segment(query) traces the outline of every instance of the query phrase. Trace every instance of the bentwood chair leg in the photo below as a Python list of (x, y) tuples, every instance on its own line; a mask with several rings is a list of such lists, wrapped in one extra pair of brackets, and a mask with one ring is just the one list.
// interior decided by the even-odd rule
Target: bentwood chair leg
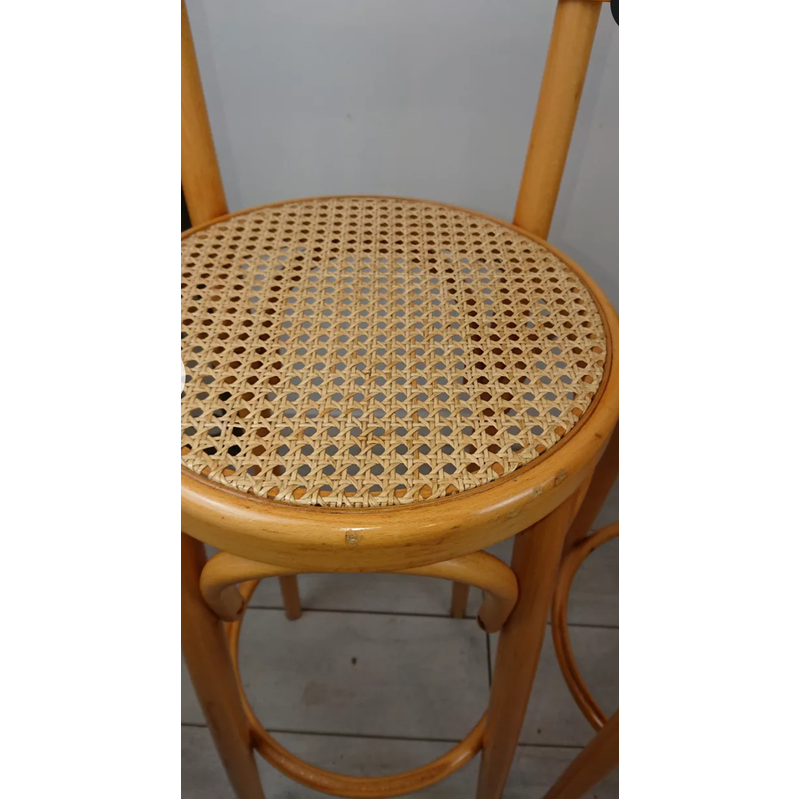
[(610, 773), (619, 763), (619, 712), (616, 712), (600, 730), (592, 740), (578, 755), (547, 793), (545, 798), (580, 798)]
[(470, 585), (455, 581), (452, 584), (451, 610), (450, 611), (452, 617), (460, 619), (465, 616), (468, 601)]
[(618, 476), (619, 470), (619, 427), (617, 424), (610, 438), (607, 446), (596, 467), (584, 499), (566, 535), (564, 550), (564, 554), (568, 553), (576, 543), (585, 538), (589, 532)]
[(239, 798), (264, 798), (247, 724), (241, 704), (228, 648), (221, 622), (203, 600), (200, 590), (200, 574), (205, 563), (205, 550), (203, 544), (185, 534), (181, 534), (182, 586), (182, 650), (193, 685), (209, 728), (232, 786)]
[(519, 597), (514, 610), (500, 633), (478, 783), (477, 798), (500, 798), (509, 773), (524, 719), (545, 633), (549, 607), (552, 598), (566, 531), (574, 511), (573, 500), (568, 500), (548, 516), (516, 536), (511, 565), (519, 584)]
[(296, 575), (279, 576), (280, 586), (285, 610), (285, 614), (288, 620), (296, 620), (301, 616), (302, 610), (299, 593), (298, 580)]

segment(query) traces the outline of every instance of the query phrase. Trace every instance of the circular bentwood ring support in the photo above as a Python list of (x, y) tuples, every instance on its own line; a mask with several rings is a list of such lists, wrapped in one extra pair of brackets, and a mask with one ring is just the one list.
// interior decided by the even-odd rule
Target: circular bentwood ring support
[(392, 797), (416, 791), (441, 781), (465, 765), (481, 750), (486, 722), (485, 713), (464, 740), (435, 760), (414, 770), (397, 774), (377, 777), (358, 777), (334, 773), (314, 766), (298, 758), (273, 739), (264, 728), (248, 702), (240, 675), (238, 653), (239, 637), (245, 610), (260, 580), (252, 580), (240, 585), (241, 594), (245, 604), (237, 621), (225, 623), (234, 671), (241, 700), (255, 748), (267, 762), (287, 776), (315, 790), (338, 796), (352, 798), (377, 798)]
[(619, 534), (619, 522), (604, 527), (577, 543), (565, 557), (559, 573), (553, 600), (552, 615), (552, 634), (557, 658), (563, 675), (575, 702), (592, 726), (599, 731), (606, 723), (608, 719), (591, 694), (582, 677), (576, 663), (569, 639), (567, 616), (567, 609), (569, 594), (574, 576), (586, 558), (596, 549), (607, 542), (617, 538)]

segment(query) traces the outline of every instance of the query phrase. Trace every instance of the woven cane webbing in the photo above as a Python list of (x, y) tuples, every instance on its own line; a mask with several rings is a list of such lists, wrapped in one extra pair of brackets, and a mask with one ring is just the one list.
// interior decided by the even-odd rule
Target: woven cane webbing
[(558, 442), (587, 410), (604, 374), (606, 346), (602, 319), (589, 292), (572, 271), (547, 249), (504, 226), (468, 212), (424, 202), (377, 198), (335, 198), (303, 201), (247, 212), (188, 236), (182, 243), (182, 359), (188, 375), (182, 398), (182, 461), (186, 467), (228, 487), (281, 501), (331, 507), (389, 506), (440, 497), (479, 486), (530, 462)]

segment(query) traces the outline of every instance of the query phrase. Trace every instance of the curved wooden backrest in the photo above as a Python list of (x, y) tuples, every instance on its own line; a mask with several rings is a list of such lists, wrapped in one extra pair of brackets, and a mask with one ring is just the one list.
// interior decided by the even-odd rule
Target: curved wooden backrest
[[(525, 165), (515, 211), (514, 225), (544, 239), (548, 235), (570, 144), (603, 0), (558, 0), (553, 28)], [(196, 226), (227, 213), (228, 209), (215, 152), (185, 2), (182, 0), (182, 184), (192, 224)]]

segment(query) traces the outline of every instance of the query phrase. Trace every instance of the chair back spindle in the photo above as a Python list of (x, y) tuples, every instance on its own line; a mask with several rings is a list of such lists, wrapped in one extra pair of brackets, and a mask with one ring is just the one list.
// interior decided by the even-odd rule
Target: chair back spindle
[[(525, 231), (543, 238), (548, 235), (567, 158), (603, 0), (558, 0), (550, 43), (513, 222)], [(185, 1), (182, 0), (182, 184), (192, 224), (196, 226), (228, 213), (226, 200), (214, 147)]]
[(181, 180), (191, 223), (195, 226), (228, 213), (228, 209), (216, 155), (200, 77), (186, 5), (182, 0), (181, 46)]
[(514, 217), (514, 224), (528, 232), (544, 239), (548, 236), (572, 137), (602, 4), (596, 0), (559, 0), (557, 7), (551, 38)]

